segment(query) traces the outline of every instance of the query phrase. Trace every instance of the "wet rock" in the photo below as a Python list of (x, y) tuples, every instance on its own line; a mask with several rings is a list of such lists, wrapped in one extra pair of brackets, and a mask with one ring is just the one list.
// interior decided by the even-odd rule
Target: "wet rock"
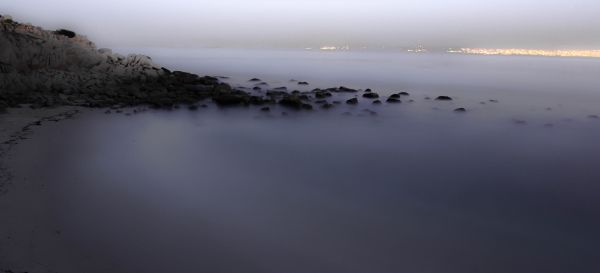
[(358, 100), (357, 98), (353, 98), (346, 101), (347, 104), (355, 105), (353, 104), (358, 104)]
[(302, 82), (298, 82), (298, 85), (309, 85), (309, 83), (304, 81), (300, 81)]
[(404, 96), (409, 96), (411, 95), (407, 92), (403, 92), (405, 91), (398, 93), (399, 95)]
[(365, 98), (374, 99), (379, 98), (379, 95), (377, 93), (371, 92), (367, 92), (369, 93), (364, 93), (363, 96)]
[(434, 100), (443, 101), (452, 101), (453, 99), (451, 97), (447, 96), (439, 96)]
[(226, 94), (220, 94), (216, 95), (212, 98), (214, 102), (221, 106), (232, 106), (239, 105), (245, 103), (249, 101), (249, 99), (247, 95), (228, 93), (224, 93)]
[(329, 92), (318, 91), (315, 93), (315, 97), (318, 99), (322, 99), (325, 98), (330, 97), (333, 95)]
[(367, 92), (372, 92), (372, 89), (368, 88), (364, 91), (366, 92), (369, 93)]
[(385, 101), (388, 103), (399, 103), (403, 102), (399, 99), (390, 97), (391, 98), (389, 98)]
[(346, 86), (342, 86), (338, 88), (337, 91), (340, 92), (353, 93), (358, 92), (358, 90), (350, 88), (344, 87)]
[(464, 108), (458, 108), (454, 109), (454, 112), (464, 112), (468, 111)]
[(253, 87), (252, 90), (257, 91), (261, 91), (262, 89), (260, 87), (256, 86), (257, 87)]
[(279, 101), (279, 104), (286, 107), (293, 108), (298, 110), (303, 108), (303, 101), (297, 96), (286, 96)]
[(427, 100), (431, 100), (431, 97), (427, 96), (423, 99)]
[(373, 104), (382, 104), (381, 100), (375, 100), (374, 99)]
[(257, 78), (253, 78), (248, 81), (252, 82), (261, 82), (261, 80)]
[(272, 89), (275, 91), (286, 91), (288, 90), (287, 87), (285, 87), (281, 86), (283, 87), (279, 87)]
[(398, 94), (393, 94), (389, 96), (389, 98), (398, 99), (399, 99), (402, 97)]

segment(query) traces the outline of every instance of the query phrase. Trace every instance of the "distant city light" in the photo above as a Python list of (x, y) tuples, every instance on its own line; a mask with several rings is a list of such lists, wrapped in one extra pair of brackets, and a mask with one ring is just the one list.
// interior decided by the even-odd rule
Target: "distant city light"
[(558, 57), (587, 57), (600, 58), (600, 50), (554, 50), (532, 49), (495, 49), (473, 48), (463, 48), (459, 50), (448, 50), (449, 53), (458, 53), (480, 55), (488, 55), (519, 56), (535, 56)]

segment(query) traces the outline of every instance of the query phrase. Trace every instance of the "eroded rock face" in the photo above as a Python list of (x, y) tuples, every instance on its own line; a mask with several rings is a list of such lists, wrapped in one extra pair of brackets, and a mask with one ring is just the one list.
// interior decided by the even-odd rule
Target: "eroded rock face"
[(208, 93), (213, 91), (218, 83), (216, 78), (204, 77), (182, 72), (172, 72), (157, 65), (147, 56), (134, 54), (127, 56), (116, 54), (108, 49), (97, 49), (94, 43), (82, 36), (68, 30), (50, 31), (26, 24), (20, 24), (5, 16), (0, 18), (0, 99), (6, 106), (13, 106), (20, 103), (31, 103), (40, 107), (58, 105), (104, 106), (116, 103), (133, 104), (141, 104), (146, 103), (159, 105), (189, 101), (207, 96), (200, 93)]

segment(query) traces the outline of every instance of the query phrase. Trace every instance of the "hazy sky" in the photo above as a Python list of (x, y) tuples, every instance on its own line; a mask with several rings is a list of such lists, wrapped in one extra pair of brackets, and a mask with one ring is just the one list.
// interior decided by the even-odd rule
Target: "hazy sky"
[(86, 34), (100, 46), (111, 47), (149, 46), (154, 47), (243, 46), (308, 47), (331, 44), (408, 46), (420, 43), (432, 47), (464, 46), (469, 47), (514, 47), (577, 48), (592, 49), (600, 47), (600, 0), (363, 0), (214, 0), (170, 0), (166, 1), (136, 0), (0, 0), (0, 14), (9, 14), (19, 21), (28, 22), (48, 28), (65, 27)]

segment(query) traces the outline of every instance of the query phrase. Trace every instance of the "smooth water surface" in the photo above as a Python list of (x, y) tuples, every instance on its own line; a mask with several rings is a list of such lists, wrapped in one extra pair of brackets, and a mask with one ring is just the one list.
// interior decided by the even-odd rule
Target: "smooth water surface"
[[(449, 272), (524, 272), (598, 272), (600, 268), (600, 167), (600, 121), (587, 116), (598, 113), (597, 79), (588, 74), (600, 68), (598, 61), (533, 58), (481, 59), (465, 56), (405, 56), (408, 65), (396, 61), (393, 66), (401, 67), (392, 74), (388, 58), (357, 55), (366, 63), (379, 63), (382, 71), (360, 76), (349, 72), (361, 70), (347, 66), (347, 60), (292, 59), (287, 70), (265, 68), (282, 53), (266, 54), (264, 63), (254, 57), (233, 61), (211, 52), (213, 58), (181, 59), (175, 56), (171, 61), (185, 69), (230, 76), (232, 84), (247, 84), (244, 79), (257, 76), (271, 83), (292, 86), (288, 78), (311, 81), (311, 88), (318, 84), (346, 85), (377, 88), (381, 93), (390, 92), (394, 86), (411, 92), (412, 104), (373, 106), (363, 99), (358, 106), (341, 105), (331, 111), (297, 112), (275, 107), (271, 113), (261, 113), (258, 108), (220, 109), (214, 105), (198, 110), (150, 111), (130, 116), (89, 112), (78, 118), (38, 128), (33, 137), (16, 148), (13, 164), (18, 178), (12, 191), (0, 198), (0, 213), (9, 219), (0, 231), (13, 239), (1, 239), (0, 266), (33, 272), (261, 272), (358, 272)], [(423, 96), (456, 95), (455, 102), (426, 101)], [(304, 69), (314, 63), (325, 64), (325, 70)], [(466, 114), (451, 112), (457, 106), (470, 108)], [(363, 108), (376, 110), (378, 115), (365, 114)], [(498, 103), (479, 104), (490, 99), (499, 99)], [(470, 82), (465, 76), (472, 72), (476, 74)], [(518, 71), (531, 71), (532, 79)], [(257, 73), (248, 74), (252, 63)], [(435, 64), (429, 74), (428, 62)], [(561, 80), (554, 76), (566, 73)]]

